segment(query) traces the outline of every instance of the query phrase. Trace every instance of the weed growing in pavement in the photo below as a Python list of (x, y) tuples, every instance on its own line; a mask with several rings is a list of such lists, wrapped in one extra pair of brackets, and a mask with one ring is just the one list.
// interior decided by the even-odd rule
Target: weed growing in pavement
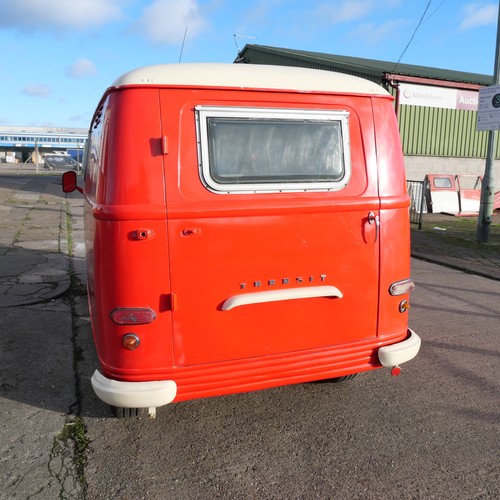
[(87, 487), (84, 473), (87, 460), (86, 451), (89, 444), (89, 440), (86, 435), (86, 428), (83, 419), (78, 416), (74, 417), (67, 417), (65, 424), (60, 432), (54, 439), (49, 462), (48, 467), (51, 474), (57, 481), (59, 485), (59, 499), (65, 499), (72, 498), (85, 499)]
[(67, 238), (67, 250), (69, 258), (69, 264), (70, 286), (66, 296), (71, 309), (72, 319), (72, 335), (71, 339), (73, 350), (73, 365), (76, 401), (70, 408), (64, 427), (54, 440), (49, 467), (51, 474), (59, 483), (59, 498), (86, 498), (87, 485), (85, 477), (85, 467), (87, 463), (87, 451), (90, 441), (86, 433), (86, 428), (84, 420), (81, 416), (81, 409), (82, 394), (79, 370), (79, 364), (82, 359), (82, 351), (78, 344), (78, 321), (75, 298), (81, 294), (82, 287), (74, 268), (73, 259), (73, 247), (70, 205), (66, 205), (65, 217), (61, 217), (61, 226), (65, 221)]

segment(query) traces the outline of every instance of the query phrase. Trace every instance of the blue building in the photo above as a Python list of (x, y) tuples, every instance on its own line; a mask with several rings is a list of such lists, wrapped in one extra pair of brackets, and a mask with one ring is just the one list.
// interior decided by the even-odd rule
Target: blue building
[(83, 152), (87, 139), (88, 129), (78, 128), (46, 127), (22, 126), (4, 126), (0, 125), (0, 163), (23, 163), (31, 160), (38, 154), (54, 152), (66, 153), (73, 157), (77, 161), (82, 162)]

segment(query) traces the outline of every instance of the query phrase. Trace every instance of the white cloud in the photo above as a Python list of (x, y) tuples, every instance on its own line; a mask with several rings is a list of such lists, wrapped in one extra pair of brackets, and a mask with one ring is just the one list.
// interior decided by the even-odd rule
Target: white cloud
[(132, 31), (137, 32), (145, 36), (155, 43), (162, 44), (176, 44), (182, 41), (187, 27), (187, 38), (193, 38), (200, 34), (209, 24), (202, 15), (196, 0), (155, 0), (153, 3), (145, 8), (139, 20), (131, 27)]
[(464, 6), (461, 13), (462, 20), (459, 26), (460, 31), (488, 25), (494, 25), (497, 23), (498, 9), (498, 4), (492, 4), (494, 3), (486, 4), (472, 3)]
[(364, 17), (373, 9), (374, 5), (373, 0), (357, 0), (353, 1), (345, 1), (339, 5), (337, 2), (331, 2), (320, 4), (313, 12), (314, 15), (323, 21), (332, 24), (336, 24), (355, 20)]
[(14, 0), (10, 1), (1, 1), (0, 6), (0, 28), (35, 29), (39, 30), (66, 29), (82, 29), (91, 28), (102, 25), (122, 17), (122, 5), (127, 2), (120, 0)]
[(85, 122), (85, 124), (88, 120), (88, 117), (83, 115), (73, 115), (68, 118), (70, 122)]
[(85, 58), (80, 58), (73, 63), (66, 71), (67, 75), (73, 78), (83, 78), (89, 76), (95, 75), (97, 72), (95, 65), (89, 60)]
[(350, 34), (367, 45), (373, 46), (383, 42), (387, 42), (389, 40), (394, 40), (396, 33), (400, 31), (403, 27), (407, 25), (409, 21), (403, 20), (390, 20), (380, 24), (368, 23), (362, 24)]
[(51, 94), (51, 90), (48, 86), (44, 85), (36, 84), (30, 84), (32, 85), (28, 85), (21, 90), (22, 93), (26, 95), (37, 97), (47, 97)]

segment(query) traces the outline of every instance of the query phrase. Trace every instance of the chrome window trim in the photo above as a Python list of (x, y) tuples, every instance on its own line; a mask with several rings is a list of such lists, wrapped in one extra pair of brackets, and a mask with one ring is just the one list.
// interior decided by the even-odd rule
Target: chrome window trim
[[(224, 194), (262, 193), (277, 192), (331, 191), (343, 189), (349, 183), (352, 168), (351, 164), (349, 130), (349, 112), (344, 110), (322, 110), (306, 108), (293, 109), (287, 108), (267, 108), (219, 106), (195, 105), (199, 174), (206, 188), (215, 193)], [(229, 118), (258, 119), (335, 121), (341, 123), (342, 149), (344, 161), (344, 176), (338, 181), (291, 182), (230, 184), (217, 182), (211, 175), (210, 169), (207, 118)]]

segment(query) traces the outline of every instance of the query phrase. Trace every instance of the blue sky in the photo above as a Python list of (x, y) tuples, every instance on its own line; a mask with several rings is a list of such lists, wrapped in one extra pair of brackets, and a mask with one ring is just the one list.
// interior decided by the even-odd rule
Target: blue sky
[(422, 22), (400, 62), (491, 75), (494, 65), (498, 4), (496, 0), (472, 1), (450, 0), (273, 0), (11, 0), (0, 3), (0, 88), (1, 94), (0, 125), (18, 125), (76, 127), (87, 128), (95, 107), (105, 89), (120, 75), (134, 68), (152, 64), (177, 63), (182, 53), (182, 62), (233, 62), (240, 47), (250, 43), (397, 62), (418, 26)]

